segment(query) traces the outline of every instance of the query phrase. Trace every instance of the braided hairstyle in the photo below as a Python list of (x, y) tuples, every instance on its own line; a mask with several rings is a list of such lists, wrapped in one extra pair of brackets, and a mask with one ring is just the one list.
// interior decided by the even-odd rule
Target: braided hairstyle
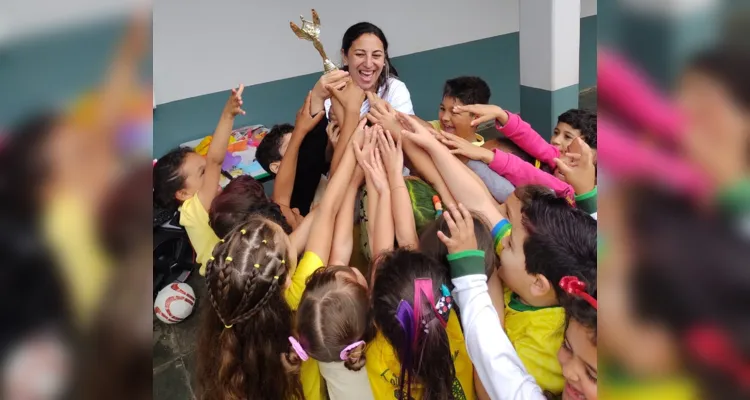
[(211, 259), (207, 262), (206, 279), (208, 301), (202, 304), (201, 336), (198, 348), (197, 378), (200, 398), (204, 400), (303, 398), (299, 375), (300, 359), (290, 349), (288, 338), (292, 333), (293, 313), (283, 296), (283, 290), (288, 278), (291, 265), (289, 243), (285, 234), (278, 225), (260, 216), (253, 216), (246, 222), (236, 227), (215, 248)]

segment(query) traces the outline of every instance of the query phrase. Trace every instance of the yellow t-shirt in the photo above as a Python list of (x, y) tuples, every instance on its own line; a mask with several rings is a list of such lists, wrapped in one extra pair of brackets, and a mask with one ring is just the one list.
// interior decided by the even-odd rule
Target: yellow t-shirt
[[(471, 142), (476, 146), (483, 146), (485, 142), (485, 141), (484, 137), (476, 133), (475, 134), (475, 141)], [(441, 121), (435, 120), (429, 122), (432, 126), (434, 129), (439, 131), (442, 130), (440, 122)]]
[[(299, 261), (297, 267), (292, 276), (290, 285), (285, 292), (285, 298), (292, 310), (296, 311), (300, 304), (301, 298), (306, 286), (306, 282), (310, 275), (319, 268), (325, 266), (319, 256), (312, 252), (307, 251)], [(327, 399), (327, 393), (323, 385), (317, 361), (309, 359), (302, 363), (300, 378), (303, 388), (306, 400)]]
[(506, 289), (504, 294), (505, 310), (504, 316), (506, 333), (527, 370), (535, 379), (541, 388), (551, 392), (556, 395), (562, 393), (565, 380), (562, 374), (561, 366), (557, 358), (557, 354), (564, 340), (564, 329), (565, 313), (563, 308), (558, 306), (538, 308), (522, 304), (519, 300), (517, 295)]
[(199, 272), (201, 276), (205, 276), (205, 263), (212, 253), (215, 246), (220, 241), (209, 224), (209, 216), (207, 211), (200, 201), (196, 192), (194, 196), (184, 202), (180, 208), (180, 219), (179, 223), (185, 228), (191, 243), (196, 253), (196, 261), (200, 266)]
[[(399, 399), (398, 392), (400, 384), (400, 362), (394, 349), (382, 333), (378, 332), (376, 336), (368, 345), (366, 351), (366, 367), (374, 397), (376, 400)], [(475, 394), (473, 382), (473, 365), (470, 360), (467, 352), (463, 334), (455, 312), (451, 312), (446, 328), (451, 353), (456, 373), (453, 384), (453, 395), (456, 400), (470, 400), (475, 399)], [(420, 400), (422, 392), (421, 386), (412, 382), (411, 390), (412, 398)]]

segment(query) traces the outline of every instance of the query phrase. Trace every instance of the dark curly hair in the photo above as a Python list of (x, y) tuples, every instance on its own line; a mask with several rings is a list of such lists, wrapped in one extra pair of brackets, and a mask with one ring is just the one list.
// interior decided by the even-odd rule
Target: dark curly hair
[(582, 140), (593, 149), (597, 149), (597, 113), (583, 109), (572, 109), (565, 112), (558, 117), (558, 123), (565, 123), (580, 131)]
[(445, 81), (443, 92), (443, 97), (450, 97), (455, 98), (465, 105), (480, 104), (488, 104), (491, 96), (491, 91), (487, 83), (481, 78), (473, 76), (462, 76)]
[(192, 149), (185, 147), (180, 147), (172, 150), (160, 158), (153, 167), (153, 191), (154, 203), (159, 207), (163, 209), (176, 210), (181, 202), (174, 195), (184, 187), (186, 179), (182, 174), (180, 170), (188, 154), (193, 153)]
[(261, 141), (257, 148), (255, 157), (264, 170), (272, 176), (277, 175), (270, 170), (270, 165), (274, 162), (283, 160), (280, 151), (281, 144), (285, 135), (290, 133), (294, 130), (294, 126), (290, 124), (279, 124), (273, 126), (271, 129)]

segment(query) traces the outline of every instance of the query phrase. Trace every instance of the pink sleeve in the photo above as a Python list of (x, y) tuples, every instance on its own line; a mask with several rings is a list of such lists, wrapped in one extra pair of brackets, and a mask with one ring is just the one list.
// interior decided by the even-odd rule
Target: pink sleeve
[(556, 166), (553, 159), (559, 157), (560, 153), (558, 149), (543, 139), (528, 123), (524, 121), (516, 114), (507, 112), (509, 118), (507, 122), (503, 127), (498, 120), (495, 123), (496, 129), (502, 133), (509, 139), (531, 156), (554, 169)]
[(515, 186), (517, 187), (525, 185), (541, 185), (551, 188), (560, 197), (566, 198), (572, 204), (574, 204), (575, 193), (572, 186), (547, 173), (536, 168), (515, 155), (496, 149), (494, 151), (495, 155), (492, 161), (489, 165), (492, 170), (505, 178)]

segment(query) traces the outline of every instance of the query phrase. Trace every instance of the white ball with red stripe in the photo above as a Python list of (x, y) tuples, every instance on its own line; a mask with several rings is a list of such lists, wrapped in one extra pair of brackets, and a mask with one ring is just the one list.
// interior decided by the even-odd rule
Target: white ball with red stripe
[(196, 301), (194, 291), (188, 284), (179, 282), (174, 282), (161, 290), (157, 295), (154, 305), (154, 311), (158, 319), (167, 324), (172, 324), (180, 322), (189, 316), (192, 312)]

